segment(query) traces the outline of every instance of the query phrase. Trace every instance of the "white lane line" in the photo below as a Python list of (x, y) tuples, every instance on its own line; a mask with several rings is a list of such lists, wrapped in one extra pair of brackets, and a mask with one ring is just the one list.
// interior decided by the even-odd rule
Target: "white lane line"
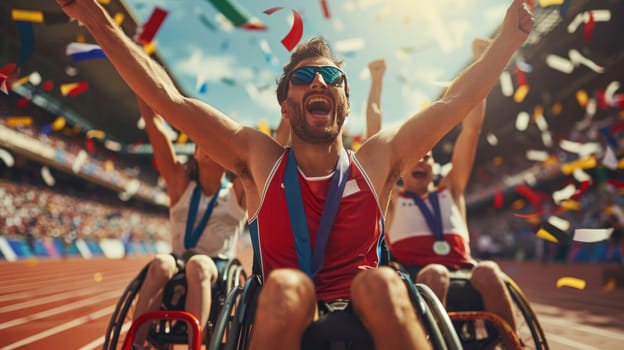
[(2, 350), (10, 350), (18, 348), (53, 335), (64, 331), (69, 329), (74, 328), (98, 318), (114, 313), (114, 306), (109, 306), (109, 307), (102, 309), (85, 316), (63, 323), (60, 325), (13, 343), (6, 346)]
[[(104, 344), (105, 336), (102, 336), (80, 348), (77, 350), (90, 350), (101, 349), (103, 344)], [(123, 324), (118, 341), (117, 348), (119, 348), (119, 346), (123, 344), (123, 339), (120, 335), (127, 333), (127, 332), (131, 326), (131, 322), (127, 322)]]
[(568, 338), (551, 334), (547, 334), (546, 338), (552, 348), (557, 348), (552, 345), (552, 341), (553, 342), (568, 346), (568, 347), (581, 350), (602, 350), (602, 349), (591, 346), (587, 344), (575, 341)]
[(576, 330), (601, 336), (616, 339), (624, 342), (624, 334), (602, 329), (595, 327), (588, 326), (576, 323), (569, 320), (563, 320), (556, 318), (548, 316), (543, 315), (539, 315), (538, 318), (541, 323), (551, 324), (565, 327), (566, 328), (572, 328)]
[(105, 293), (86, 299), (75, 302), (65, 306), (61, 306), (37, 313), (2, 323), (0, 323), (0, 330), (6, 329), (12, 327), (19, 325), (35, 320), (40, 319), (76, 309), (96, 303), (101, 302), (106, 299), (111, 299), (117, 297), (120, 295), (119, 291), (113, 291), (111, 292)]
[(55, 294), (45, 297), (32, 299), (19, 303), (17, 303), (3, 307), (0, 307), (0, 313), (2, 313), (14, 311), (54, 302), (67, 299), (74, 298), (80, 296), (90, 295), (94, 294), (98, 292), (110, 291), (114, 290), (118, 291), (120, 289), (116, 287), (103, 288), (97, 287), (93, 287), (87, 289), (67, 291), (59, 294)]
[[(0, 302), (11, 301), (18, 299), (31, 298), (36, 296), (48, 294), (60, 291), (72, 291), (76, 289), (76, 287), (82, 288), (86, 285), (84, 281), (76, 281), (72, 283), (64, 283), (59, 285), (55, 283), (46, 283), (48, 288), (35, 288), (31, 290), (13, 293), (12, 294), (0, 295)], [(134, 280), (134, 276), (127, 275), (127, 280), (125, 277), (123, 280), (117, 277), (117, 275), (104, 275), (108, 284), (121, 285), (127, 285)], [(54, 285), (54, 287), (49, 287), (50, 285)]]

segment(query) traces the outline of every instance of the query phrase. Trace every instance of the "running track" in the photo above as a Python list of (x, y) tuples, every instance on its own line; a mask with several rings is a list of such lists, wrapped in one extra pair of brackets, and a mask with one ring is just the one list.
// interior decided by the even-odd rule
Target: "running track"
[[(47, 261), (43, 260), (12, 263), (0, 262), (0, 349), (101, 349), (104, 333), (114, 306), (126, 285), (148, 261), (148, 257), (133, 257), (122, 260), (107, 260), (103, 259), (81, 260), (75, 259)], [(623, 349), (624, 343), (624, 290), (620, 288), (608, 291), (601, 286), (601, 271), (604, 266), (592, 265), (545, 265), (526, 263), (500, 262), (504, 269), (522, 288), (531, 302), (545, 330), (551, 349), (577, 349), (582, 350), (609, 349)], [(573, 276), (585, 279), (587, 283), (586, 289), (558, 288), (554, 285), (558, 277)], [(242, 259), (247, 267), (250, 260)]]

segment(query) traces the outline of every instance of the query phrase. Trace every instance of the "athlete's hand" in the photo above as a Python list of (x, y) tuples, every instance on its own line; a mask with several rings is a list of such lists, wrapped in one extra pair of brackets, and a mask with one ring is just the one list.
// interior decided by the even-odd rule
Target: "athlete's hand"
[(513, 0), (512, 4), (508, 7), (502, 26), (500, 35), (514, 44), (519, 47), (525, 41), (533, 26), (534, 22), (533, 16), (524, 0)]
[(376, 59), (378, 60), (371, 61), (368, 66), (370, 73), (372, 78), (382, 78), (384, 74), (386, 69), (385, 60), (381, 59)]

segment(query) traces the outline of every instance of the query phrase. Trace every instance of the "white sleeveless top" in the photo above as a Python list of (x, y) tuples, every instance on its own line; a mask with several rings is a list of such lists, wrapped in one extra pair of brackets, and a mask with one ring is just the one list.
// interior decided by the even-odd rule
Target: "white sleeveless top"
[[(232, 184), (228, 183), (219, 192), (219, 197), (206, 226), (198, 241), (194, 251), (211, 257), (232, 258), (236, 257), (236, 244), (245, 224), (247, 216), (246, 211), (239, 206)], [(172, 249), (175, 256), (180, 256), (185, 252), (184, 241), (187, 217), (193, 192), (197, 185), (196, 181), (190, 181), (182, 196), (169, 210), (170, 227), (172, 234)], [(194, 226), (198, 225), (212, 196), (205, 196), (202, 191), (199, 203)]]

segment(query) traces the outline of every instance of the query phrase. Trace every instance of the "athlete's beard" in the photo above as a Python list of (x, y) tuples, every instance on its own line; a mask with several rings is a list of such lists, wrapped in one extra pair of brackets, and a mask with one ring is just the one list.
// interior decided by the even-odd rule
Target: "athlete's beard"
[[(347, 105), (345, 97), (341, 97), (336, 103), (334, 113), (335, 123), (319, 131), (315, 130), (306, 122), (305, 115), (305, 111), (303, 103), (287, 99), (287, 103), (291, 114), (289, 122), (290, 122), (293, 133), (305, 142), (313, 144), (328, 144), (333, 142), (338, 136), (344, 123), (346, 117)], [(304, 95), (303, 102), (307, 98)]]

